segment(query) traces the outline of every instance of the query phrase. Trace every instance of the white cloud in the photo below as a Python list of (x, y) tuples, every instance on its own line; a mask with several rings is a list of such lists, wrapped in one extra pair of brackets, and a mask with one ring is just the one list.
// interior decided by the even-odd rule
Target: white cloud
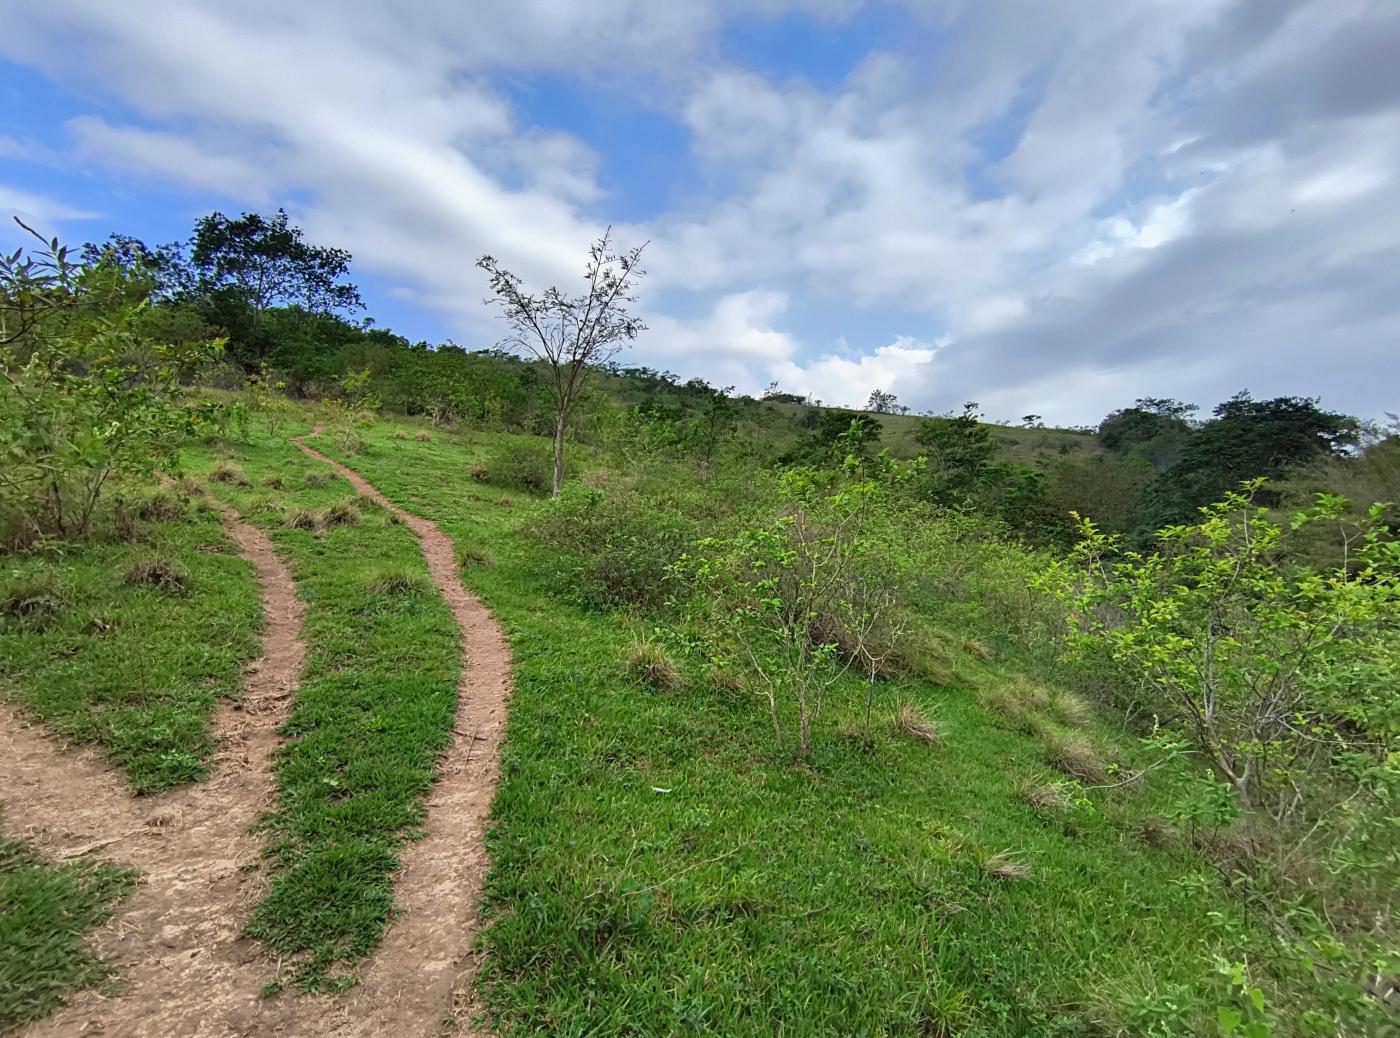
[(864, 406), (872, 391), (877, 389), (901, 396), (909, 385), (919, 383), (938, 349), (932, 345), (919, 343), (910, 337), (901, 335), (891, 343), (852, 358), (830, 354), (805, 364), (790, 360), (771, 365), (768, 370), (784, 391), (797, 393), (830, 404), (851, 407)]
[(218, 152), (216, 144), (205, 145), (177, 134), (114, 126), (97, 117), (84, 116), (71, 119), (67, 125), (80, 158), (121, 169), (154, 174), (162, 178), (246, 200), (253, 204), (267, 204), (277, 181), (273, 160), (266, 155), (259, 162), (250, 155), (235, 155)]

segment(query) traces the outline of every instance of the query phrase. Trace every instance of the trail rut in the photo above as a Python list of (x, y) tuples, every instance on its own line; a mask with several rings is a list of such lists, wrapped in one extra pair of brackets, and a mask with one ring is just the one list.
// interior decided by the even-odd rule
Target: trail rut
[[(481, 889), (488, 862), (482, 842), (489, 808), (497, 784), (499, 748), (504, 731), (511, 676), (509, 650), (501, 630), (481, 601), (461, 584), (453, 542), (433, 522), (410, 513), (387, 498), (363, 476), (295, 438), (302, 452), (332, 467), (358, 490), (399, 516), (418, 538), (432, 578), (450, 607), (461, 630), (463, 667), (459, 683), (453, 742), (439, 764), (439, 777), (428, 799), (424, 838), (405, 849), (394, 891), (403, 913), (390, 927), (356, 987), (340, 998), (328, 1015), (324, 1034), (423, 1036), (438, 1033), (455, 1000), (469, 987)], [(468, 1033), (467, 1021), (458, 1020), (459, 1033)]]
[(259, 989), (269, 975), (269, 963), (258, 946), (238, 935), (261, 885), (254, 870), (261, 844), (248, 830), (272, 802), (275, 786), (270, 761), (302, 669), (306, 650), (299, 636), (303, 608), (288, 570), (275, 554), (267, 535), (222, 507), (225, 528), (256, 569), (264, 613), (263, 656), (248, 668), (242, 700), (217, 707), (215, 727), (220, 746), (210, 780), (155, 797), (135, 799), (126, 794), (123, 776), (91, 750), (66, 750), (31, 726), (14, 708), (0, 707), (0, 781), (14, 826), (54, 857), (88, 854), (139, 869), (139, 885), (98, 936), (99, 951), (123, 980), (120, 995), (109, 999), (89, 991), (23, 1033), (32, 1036), (197, 1036), (301, 1033), (290, 1019), (262, 1028)]

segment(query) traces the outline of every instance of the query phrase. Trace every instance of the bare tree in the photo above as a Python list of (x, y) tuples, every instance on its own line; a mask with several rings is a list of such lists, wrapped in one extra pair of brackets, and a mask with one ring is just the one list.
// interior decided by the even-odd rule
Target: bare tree
[(476, 265), (488, 273), (494, 297), (486, 303), (499, 305), (511, 330), (501, 344), (548, 365), (555, 408), (553, 495), (558, 495), (562, 487), (564, 467), (564, 441), (569, 417), (592, 368), (605, 364), (646, 329), (642, 322), (628, 313), (636, 281), (646, 273), (637, 265), (647, 242), (624, 253), (612, 253), (611, 227), (590, 248), (585, 273), (587, 292), (574, 297), (553, 286), (538, 295), (527, 293), (520, 277), (502, 268), (492, 256), (481, 256)]

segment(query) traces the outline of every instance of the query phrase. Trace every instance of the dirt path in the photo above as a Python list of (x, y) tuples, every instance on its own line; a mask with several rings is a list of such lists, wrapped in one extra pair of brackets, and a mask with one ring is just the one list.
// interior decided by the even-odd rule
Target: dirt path
[(257, 569), (264, 615), (263, 657), (249, 668), (241, 701), (219, 705), (215, 727), (220, 746), (210, 780), (156, 797), (135, 799), (126, 794), (124, 777), (90, 750), (68, 751), (29, 725), (15, 709), (0, 707), (0, 789), (11, 808), (10, 823), (53, 856), (68, 857), (86, 853), (139, 869), (140, 884), (97, 938), (102, 956), (115, 967), (123, 982), (120, 996), (108, 1000), (90, 991), (24, 1033), (33, 1036), (211, 1036), (306, 1033), (283, 1009), (260, 1002), (259, 992), (271, 969), (256, 943), (238, 938), (250, 904), (260, 894), (257, 873), (243, 867), (257, 863), (261, 844), (248, 830), (271, 803), (276, 785), (269, 765), (303, 665), (305, 648), (299, 637), (302, 608), (289, 572), (276, 556), (266, 535), (225, 510), (225, 528)]
[(296, 439), (295, 443), (306, 454), (331, 466), (358, 490), (398, 515), (419, 539), (432, 579), (450, 606), (461, 630), (464, 664), (459, 683), (453, 742), (439, 764), (439, 777), (428, 799), (424, 838), (406, 848), (394, 892), (404, 914), (387, 930), (383, 943), (363, 973), (360, 984), (340, 999), (326, 1022), (326, 1034), (366, 1036), (400, 1035), (406, 1038), (440, 1033), (448, 1010), (459, 1010), (455, 1033), (470, 1033), (465, 1000), (475, 963), (472, 950), (478, 923), (478, 903), (488, 862), (482, 843), (487, 816), (497, 782), (499, 746), (504, 732), (511, 674), (509, 650), (501, 630), (483, 604), (461, 584), (453, 542), (432, 522), (412, 514), (390, 501), (362, 476)]

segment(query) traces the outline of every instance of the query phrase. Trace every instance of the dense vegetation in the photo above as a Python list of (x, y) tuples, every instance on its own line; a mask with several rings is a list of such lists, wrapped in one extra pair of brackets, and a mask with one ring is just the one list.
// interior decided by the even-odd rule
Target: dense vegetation
[[(374, 945), (390, 912), (397, 847), (418, 821), (456, 669), (451, 627), (403, 528), (310, 474), (286, 438), (316, 416), (328, 451), (456, 539), (464, 576), (506, 625), (516, 660), (516, 686), (490, 845), (484, 1002), (507, 1033), (772, 1033), (970, 1034), (1374, 1034), (1394, 1025), (1400, 834), (1396, 762), (1400, 725), (1400, 547), (1386, 502), (1400, 498), (1400, 437), (1299, 398), (1232, 397), (1201, 422), (1189, 403), (1143, 398), (1087, 431), (987, 425), (974, 403), (951, 415), (909, 416), (886, 390), (863, 413), (822, 407), (778, 388), (757, 399), (647, 369), (591, 365), (563, 405), (554, 358), (414, 344), (346, 316), (358, 307), (345, 253), (309, 246), (282, 215), (202, 220), (188, 245), (153, 248), (119, 237), (73, 264), (55, 242), (4, 264), (0, 449), (13, 459), (0, 500), (12, 564), (4, 597), (5, 693), (69, 736), (98, 743), (151, 787), (200, 776), (217, 676), (168, 706), (189, 728), (126, 751), (104, 704), (136, 678), (94, 675), (92, 615), (134, 615), (152, 595), (211, 595), (221, 585), (216, 530), (189, 493), (156, 488), (189, 466), (273, 537), (309, 593), (311, 656), (279, 764), (280, 802), (266, 820), (273, 885), (249, 927), (315, 987)], [(240, 658), (247, 582), (229, 590), (227, 667)], [(168, 569), (119, 588), (137, 554)]]

